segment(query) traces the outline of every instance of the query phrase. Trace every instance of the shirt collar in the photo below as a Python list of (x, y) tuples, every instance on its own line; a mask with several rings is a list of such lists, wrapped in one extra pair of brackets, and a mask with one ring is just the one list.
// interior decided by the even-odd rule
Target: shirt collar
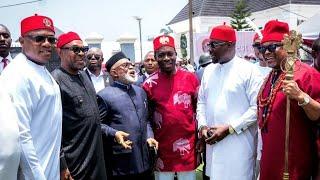
[[(93, 74), (87, 67), (86, 69), (88, 72), (90, 76), (95, 76), (95, 74)], [(98, 74), (98, 77), (103, 76), (103, 73), (101, 69), (99, 76)]]
[(9, 64), (12, 60), (12, 58), (10, 52), (9, 52), (8, 56), (4, 58), (2, 56), (0, 61), (1, 63), (3, 59), (7, 59), (9, 62)]
[(219, 63), (215, 63), (219, 66), (217, 67), (228, 67), (232, 65), (234, 61), (235, 58), (236, 60), (237, 56), (235, 56), (229, 61), (221, 64)]
[(114, 81), (112, 85), (112, 86), (117, 87), (124, 90), (129, 90), (131, 88), (131, 84), (128, 85), (120, 82), (118, 81)]

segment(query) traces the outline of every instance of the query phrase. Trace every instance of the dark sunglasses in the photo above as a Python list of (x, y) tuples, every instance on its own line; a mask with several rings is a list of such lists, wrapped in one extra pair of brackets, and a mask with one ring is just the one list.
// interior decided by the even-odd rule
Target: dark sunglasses
[(221, 46), (227, 43), (223, 42), (217, 42), (211, 41), (213, 42), (208, 43), (208, 47), (212, 49), (217, 48), (215, 47)]
[(260, 49), (261, 44), (259, 43), (256, 43), (252, 44), (253, 49), (254, 48), (256, 48)]
[(267, 46), (265, 46), (261, 45), (258, 49), (260, 53), (264, 54), (266, 51), (267, 50), (272, 53), (274, 53), (276, 51), (277, 47), (280, 47), (284, 45), (280, 44), (271, 44)]
[(50, 44), (56, 44), (57, 40), (54, 36), (51, 36), (37, 35), (34, 36), (30, 35), (25, 36), (32, 40), (36, 42), (37, 43), (43, 43), (47, 40)]
[(174, 56), (175, 54), (176, 56), (176, 52), (174, 51), (168, 51), (166, 52), (159, 52), (157, 53), (157, 57), (161, 59), (165, 57), (166, 56), (170, 58)]
[(89, 54), (88, 56), (87, 54), (87, 59), (90, 60), (92, 59), (99, 60), (103, 57), (100, 55)]
[(67, 47), (61, 48), (59, 49), (63, 49), (72, 51), (76, 54), (78, 54), (82, 51), (84, 53), (85, 53), (90, 49), (88, 47), (84, 47), (74, 46), (70, 46), (72, 47)]

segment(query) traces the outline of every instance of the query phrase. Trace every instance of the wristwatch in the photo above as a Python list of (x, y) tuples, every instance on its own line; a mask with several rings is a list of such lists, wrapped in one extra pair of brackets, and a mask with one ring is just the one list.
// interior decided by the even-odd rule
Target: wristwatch
[(230, 125), (229, 128), (229, 134), (233, 134), (235, 131)]
[(310, 97), (308, 95), (304, 95), (303, 99), (303, 103), (298, 102), (298, 106), (304, 106), (310, 103)]

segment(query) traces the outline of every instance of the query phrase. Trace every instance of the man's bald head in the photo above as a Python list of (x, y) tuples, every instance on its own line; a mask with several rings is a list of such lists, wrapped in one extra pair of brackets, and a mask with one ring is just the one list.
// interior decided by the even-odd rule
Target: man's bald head
[(103, 53), (101, 49), (96, 47), (91, 47), (88, 51), (87, 53), (91, 52), (98, 53), (102, 55), (103, 55)]
[(6, 30), (9, 34), (11, 37), (11, 33), (7, 27), (8, 26), (6, 26), (2, 24), (0, 24), (0, 28), (2, 28)]

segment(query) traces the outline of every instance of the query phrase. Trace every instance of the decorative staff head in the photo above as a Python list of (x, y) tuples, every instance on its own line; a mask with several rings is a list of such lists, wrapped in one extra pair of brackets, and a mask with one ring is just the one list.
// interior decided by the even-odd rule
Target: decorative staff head
[(282, 40), (284, 50), (286, 51), (288, 55), (287, 58), (284, 71), (286, 72), (286, 79), (288, 80), (293, 79), (294, 64), (297, 58), (297, 56), (298, 50), (302, 42), (302, 35), (293, 30), (292, 30), (288, 33), (290, 34), (285, 34), (284, 37), (283, 42)]

